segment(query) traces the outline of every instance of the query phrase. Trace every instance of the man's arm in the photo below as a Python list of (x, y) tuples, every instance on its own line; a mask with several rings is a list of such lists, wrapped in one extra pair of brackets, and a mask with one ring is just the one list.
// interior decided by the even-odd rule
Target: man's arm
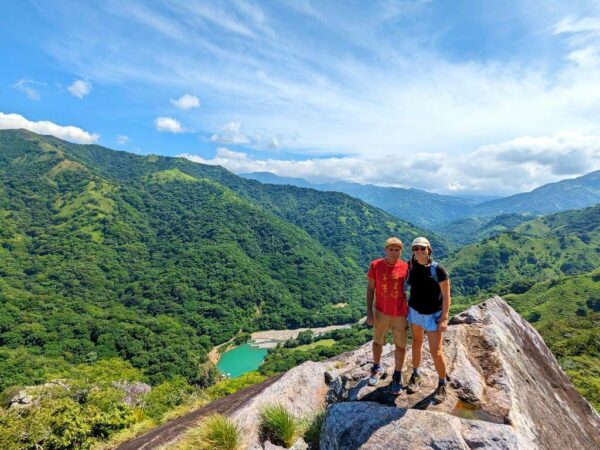
[(368, 277), (367, 298), (367, 324), (373, 327), (374, 321), (374, 317), (373, 306), (375, 294), (375, 280)]
[(450, 287), (450, 283), (449, 278), (439, 283), (441, 291), (443, 302), (442, 312), (438, 326), (438, 331), (443, 332), (447, 330), (448, 322), (449, 311), (451, 302)]

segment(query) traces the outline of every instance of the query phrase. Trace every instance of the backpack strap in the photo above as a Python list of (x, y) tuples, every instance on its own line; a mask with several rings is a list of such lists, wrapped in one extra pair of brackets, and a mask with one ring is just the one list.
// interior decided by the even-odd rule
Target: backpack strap
[[(437, 275), (437, 268), (438, 264), (436, 261), (432, 261), (430, 265), (430, 271), (432, 278), (436, 281), (434, 282), (439, 283)], [(409, 281), (412, 268), (412, 259), (411, 259), (408, 264), (408, 269), (406, 277), (404, 287), (405, 285), (405, 290), (409, 290), (410, 289), (410, 285)]]
[(430, 270), (432, 278), (434, 279), (436, 283), (439, 283), (437, 275), (437, 269), (436, 271), (438, 264), (436, 261), (432, 261), (430, 265)]

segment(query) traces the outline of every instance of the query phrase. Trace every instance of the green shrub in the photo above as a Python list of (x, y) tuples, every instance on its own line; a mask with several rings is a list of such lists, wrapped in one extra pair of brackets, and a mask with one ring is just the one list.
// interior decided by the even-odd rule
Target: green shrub
[(260, 415), (260, 433), (261, 437), (264, 441), (269, 440), (274, 444), (283, 446), (287, 448), (294, 444), (300, 433), (300, 423), (283, 405), (273, 405), (265, 408)]
[(306, 425), (306, 429), (303, 437), (305, 441), (308, 445), (309, 450), (315, 450), (319, 449), (320, 435), (324, 420), (325, 416), (325, 411), (321, 411), (312, 418)]
[(266, 376), (262, 375), (256, 371), (252, 371), (238, 377), (220, 381), (206, 389), (206, 393), (211, 400), (215, 400), (222, 397), (232, 394), (245, 387), (259, 383), (265, 380)]
[(242, 447), (242, 442), (241, 433), (238, 427), (228, 418), (219, 414), (215, 414), (204, 419), (198, 428), (188, 433), (180, 443), (176, 447), (177, 450), (240, 450)]
[(182, 377), (174, 377), (173, 380), (164, 382), (152, 389), (147, 395), (145, 399), (145, 404), (144, 411), (147, 416), (155, 420), (159, 420), (167, 411), (183, 403), (192, 393), (193, 389)]

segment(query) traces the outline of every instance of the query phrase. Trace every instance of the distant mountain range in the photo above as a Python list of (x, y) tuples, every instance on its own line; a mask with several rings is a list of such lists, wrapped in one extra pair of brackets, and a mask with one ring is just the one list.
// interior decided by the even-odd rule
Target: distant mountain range
[(280, 177), (274, 174), (265, 172), (239, 174), (243, 177), (256, 180), (262, 183), (285, 185), (291, 185), (323, 191), (331, 191), (342, 192), (378, 207), (402, 219), (420, 226), (429, 227), (436, 223), (461, 218), (467, 216), (471, 207), (477, 204), (478, 200), (435, 194), (416, 189), (407, 189), (343, 182), (315, 184), (300, 178), (292, 178)]
[[(388, 212), (399, 218), (424, 227), (441, 231), (445, 223), (472, 217), (484, 217), (489, 219), (502, 214), (526, 214), (541, 215), (571, 209), (579, 209), (600, 203), (600, 171), (596, 171), (580, 177), (548, 184), (537, 188), (529, 192), (517, 194), (503, 198), (487, 200), (449, 196), (430, 193), (422, 190), (385, 187), (342, 182), (325, 184), (313, 184), (303, 179), (279, 177), (271, 173), (262, 172), (241, 174), (240, 176), (257, 180), (264, 183), (293, 185), (325, 191), (339, 191), (363, 200)], [(469, 239), (464, 234), (456, 239)]]

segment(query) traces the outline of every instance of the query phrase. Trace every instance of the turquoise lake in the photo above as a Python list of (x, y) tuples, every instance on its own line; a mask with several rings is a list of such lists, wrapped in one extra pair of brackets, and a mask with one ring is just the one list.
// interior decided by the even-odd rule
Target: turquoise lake
[(218, 370), (223, 373), (228, 374), (233, 378), (237, 377), (247, 372), (252, 371), (257, 369), (263, 361), (267, 353), (267, 349), (255, 347), (248, 344), (244, 344), (222, 354), (217, 366)]

